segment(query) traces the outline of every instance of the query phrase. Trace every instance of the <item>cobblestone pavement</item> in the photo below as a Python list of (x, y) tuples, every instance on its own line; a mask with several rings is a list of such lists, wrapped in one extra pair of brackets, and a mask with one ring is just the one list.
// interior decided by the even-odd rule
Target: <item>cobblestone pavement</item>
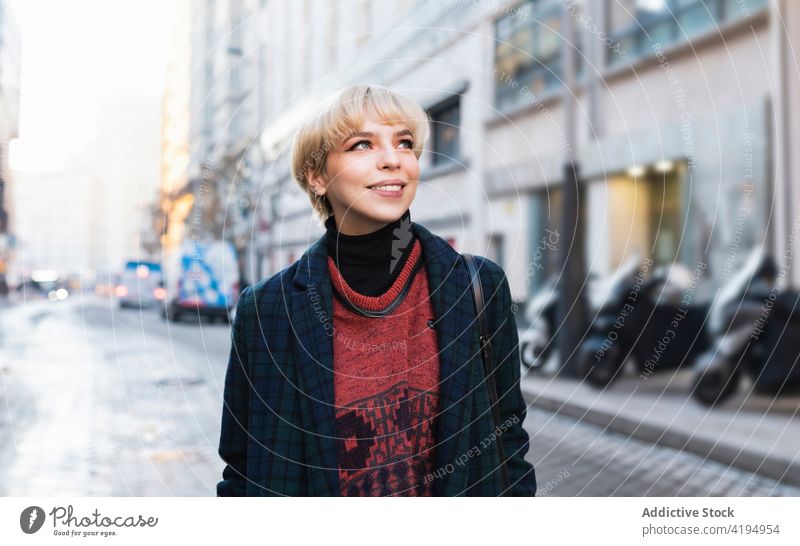
[(693, 454), (650, 444), (567, 417), (558, 415), (536, 408), (529, 408), (525, 426), (531, 437), (531, 448), (527, 458), (536, 468), (538, 496), (756, 496), (800, 496), (800, 490), (761, 476), (717, 463)]

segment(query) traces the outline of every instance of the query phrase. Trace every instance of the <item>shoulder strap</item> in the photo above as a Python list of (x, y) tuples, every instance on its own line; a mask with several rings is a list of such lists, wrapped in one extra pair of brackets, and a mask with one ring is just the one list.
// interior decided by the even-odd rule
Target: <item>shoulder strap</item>
[[(495, 427), (499, 426), (500, 417), (498, 399), (495, 381), (491, 342), (491, 337), (489, 333), (485, 313), (485, 302), (482, 285), (474, 256), (463, 252), (462, 256), (469, 271), (471, 288), (473, 293), (473, 301), (479, 326), (481, 351), (490, 398), (491, 410)], [(506, 496), (508, 488), (508, 481), (506, 473), (504, 449), (501, 436), (497, 435), (497, 441), (498, 451), (501, 463), (501, 476), (504, 490), (501, 496)]]

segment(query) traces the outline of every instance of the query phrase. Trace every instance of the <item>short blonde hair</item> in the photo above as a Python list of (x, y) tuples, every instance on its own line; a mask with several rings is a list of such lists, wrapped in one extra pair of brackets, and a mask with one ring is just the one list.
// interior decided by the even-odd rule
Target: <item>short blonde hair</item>
[(300, 125), (295, 135), (291, 155), (291, 168), (292, 176), (309, 198), (315, 213), (323, 222), (334, 213), (326, 196), (317, 197), (310, 188), (307, 176), (309, 171), (318, 174), (324, 174), (329, 150), (338, 145), (349, 135), (360, 130), (363, 126), (365, 114), (372, 116), (389, 125), (404, 124), (412, 133), (414, 153), (419, 160), (430, 134), (429, 118), (420, 105), (403, 95), (382, 86), (357, 84), (343, 88), (324, 101), (318, 110)]

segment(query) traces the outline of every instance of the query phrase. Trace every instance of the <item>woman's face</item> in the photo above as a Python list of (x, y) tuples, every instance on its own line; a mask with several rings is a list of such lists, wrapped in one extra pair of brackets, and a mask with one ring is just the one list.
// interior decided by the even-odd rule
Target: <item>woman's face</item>
[(319, 195), (325, 195), (331, 204), (334, 213), (337, 230), (345, 235), (360, 235), (373, 232), (400, 218), (409, 207), (414, 198), (419, 176), (419, 164), (414, 152), (411, 132), (404, 124), (388, 125), (369, 116), (365, 116), (363, 127), (330, 150), (326, 163), (326, 175), (311, 174), (308, 179), (312, 187), (316, 187)]

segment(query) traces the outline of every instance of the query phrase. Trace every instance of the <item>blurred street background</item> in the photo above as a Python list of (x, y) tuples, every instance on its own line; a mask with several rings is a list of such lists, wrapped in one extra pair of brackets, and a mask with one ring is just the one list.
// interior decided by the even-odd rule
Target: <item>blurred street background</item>
[(223, 467), (217, 452), (232, 313), (241, 290), (291, 265), (325, 232), (289, 171), (290, 144), (297, 125), (330, 93), (352, 83), (384, 84), (417, 100), (429, 114), (433, 132), (421, 162), (421, 178), (410, 216), (459, 250), (487, 256), (507, 273), (519, 332), (523, 392), (540, 496), (800, 495), (800, 250), (800, 17), (800, 3), (788, 0), (192, 0), (0, 0), (0, 495), (177, 496), (213, 495)]

